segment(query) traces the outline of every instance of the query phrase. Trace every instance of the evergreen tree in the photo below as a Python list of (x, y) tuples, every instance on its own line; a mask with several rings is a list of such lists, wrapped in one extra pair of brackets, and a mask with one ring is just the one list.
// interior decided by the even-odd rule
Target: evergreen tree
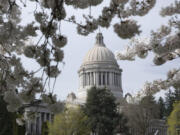
[(0, 125), (1, 129), (0, 131), (0, 135), (13, 135), (13, 114), (7, 111), (6, 105), (7, 105), (5, 101), (4, 101), (2, 96), (0, 96)]
[(170, 90), (168, 92), (166, 95), (165, 100), (166, 114), (167, 118), (169, 116), (173, 109), (173, 105), (175, 102), (176, 101), (180, 101), (180, 89), (175, 89), (174, 91)]
[(172, 110), (173, 110), (174, 96), (172, 91), (170, 89), (167, 94), (166, 92), (165, 102), (166, 110), (166, 116), (169, 116)]
[(110, 91), (110, 90), (105, 89), (101, 89), (94, 87), (88, 91), (88, 93), (87, 100), (84, 108), (87, 115), (89, 119), (90, 124), (93, 134), (104, 135), (112, 135), (116, 133), (116, 132), (121, 133), (125, 133), (128, 135), (128, 128), (126, 127), (126, 123), (127, 123), (121, 113), (120, 115), (117, 110), (117, 106), (115, 102), (115, 98)]
[(165, 112), (166, 110), (164, 101), (162, 97), (160, 97), (158, 101), (159, 109), (159, 118), (162, 119), (163, 119), (164, 115), (165, 117)]
[(25, 125), (23, 126), (19, 126), (16, 122), (16, 113), (14, 113), (8, 112), (7, 107), (7, 103), (3, 100), (3, 96), (0, 96), (0, 125), (1, 129), (0, 131), (0, 135), (25, 135)]
[(175, 101), (180, 101), (180, 88), (176, 88), (178, 89), (175, 89), (174, 94)]

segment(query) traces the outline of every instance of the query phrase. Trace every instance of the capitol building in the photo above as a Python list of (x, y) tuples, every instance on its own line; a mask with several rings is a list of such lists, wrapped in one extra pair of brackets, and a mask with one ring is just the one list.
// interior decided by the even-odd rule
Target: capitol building
[[(84, 59), (78, 71), (79, 79), (79, 86), (77, 94), (71, 93), (69, 94), (64, 102), (65, 103), (67, 108), (76, 107), (80, 105), (83, 105), (86, 101), (88, 90), (93, 87), (101, 88), (105, 88), (110, 90), (116, 99), (116, 102), (119, 103), (118, 108), (120, 112), (124, 110), (123, 108), (125, 108), (128, 103), (127, 97), (133, 98), (132, 97), (130, 93), (126, 94), (124, 98), (123, 96), (122, 83), (122, 70), (119, 66), (116, 60), (114, 55), (106, 46), (103, 41), (103, 37), (102, 33), (98, 33), (96, 37), (96, 41), (94, 47), (88, 51), (84, 58)], [(48, 121), (52, 121), (54, 114), (47, 108), (47, 104), (44, 103), (40, 101), (36, 101), (36, 103), (34, 106), (30, 105), (27, 105), (23, 108), (25, 108), (25, 115), (29, 113), (34, 113), (38, 114), (35, 119), (34, 121), (28, 120), (30, 121), (26, 121), (26, 134), (29, 135), (41, 135), (43, 123), (47, 122)], [(154, 119), (150, 121), (150, 125), (148, 129), (147, 130), (147, 134), (151, 133), (155, 131), (160, 133), (157, 135), (166, 135), (167, 131), (167, 127), (165, 122), (166, 121), (157, 119)], [(135, 129), (130, 129), (131, 134), (134, 135), (138, 135), (139, 131)], [(125, 105), (122, 105), (124, 101)]]
[(122, 69), (119, 66), (117, 62), (113, 53), (108, 49), (103, 41), (103, 37), (102, 33), (98, 33), (96, 37), (96, 41), (93, 48), (89, 50), (85, 56), (81, 65), (78, 71), (79, 79), (79, 86), (77, 94), (71, 93), (67, 96), (66, 102), (68, 103), (75, 104), (82, 104), (86, 102), (87, 95), (87, 91), (92, 87), (102, 88), (106, 88), (110, 90), (113, 94), (118, 102), (123, 98), (122, 81), (121, 77), (122, 73)]

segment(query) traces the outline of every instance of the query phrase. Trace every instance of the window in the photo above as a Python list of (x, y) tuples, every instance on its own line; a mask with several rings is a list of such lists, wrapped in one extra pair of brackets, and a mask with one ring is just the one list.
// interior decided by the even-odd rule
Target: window
[(105, 85), (105, 73), (103, 73), (103, 85)]
[(101, 73), (99, 71), (99, 80), (98, 84), (101, 85)]
[(50, 120), (50, 115), (51, 114), (47, 113), (47, 120)]
[(46, 114), (42, 113), (41, 114), (41, 120), (43, 124), (45, 118), (44, 115)]

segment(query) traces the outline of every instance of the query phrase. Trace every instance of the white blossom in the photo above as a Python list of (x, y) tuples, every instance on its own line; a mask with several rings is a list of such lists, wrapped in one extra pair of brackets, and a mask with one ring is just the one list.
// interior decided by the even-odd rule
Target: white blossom
[(66, 37), (62, 35), (58, 35), (57, 37), (53, 36), (52, 39), (53, 44), (57, 47), (61, 48), (65, 46), (67, 43), (67, 38)]
[(135, 52), (133, 48), (129, 46), (126, 46), (128, 47), (124, 50), (120, 52), (117, 52), (116, 54), (116, 58), (120, 60), (128, 60), (132, 61), (135, 60)]
[(117, 59), (124, 60), (135, 60), (135, 57), (136, 55), (141, 58), (146, 58), (146, 57), (148, 54), (148, 52), (150, 48), (148, 44), (149, 44), (149, 40), (145, 38), (139, 39), (141, 38), (137, 39), (139, 38), (132, 38), (131, 40), (131, 44), (135, 44), (131, 46), (127, 46), (127, 48), (125, 50), (117, 52), (116, 55)]
[(153, 8), (156, 2), (156, 0), (131, 0), (130, 2), (131, 8), (130, 6), (129, 11), (126, 12), (129, 12), (133, 15), (137, 15), (142, 16), (146, 15), (150, 10), (151, 9)]
[(22, 104), (22, 102), (17, 93), (13, 90), (11, 91), (9, 91), (5, 92), (4, 96), (4, 100), (8, 103), (7, 110), (8, 108), (8, 111), (12, 112), (16, 112), (18, 109)]
[(121, 22), (120, 24), (116, 23), (114, 26), (114, 30), (117, 34), (118, 36), (124, 39), (131, 38), (135, 36), (136, 34), (140, 34), (141, 30), (140, 32), (139, 27), (141, 26), (137, 25), (137, 22), (133, 20), (127, 20), (125, 21), (121, 21)]
[(155, 56), (153, 60), (154, 64), (157, 65), (161, 65), (165, 63), (166, 61), (163, 57), (159, 56)]
[(130, 0), (112, 0), (113, 2), (119, 5), (120, 4), (124, 4), (128, 2)]
[(64, 52), (62, 50), (58, 49), (56, 49), (54, 53), (55, 61), (58, 61), (56, 62), (62, 61), (62, 60), (64, 57)]
[(86, 17), (86, 24), (84, 25), (78, 25), (77, 28), (77, 32), (82, 35), (86, 35), (84, 36), (88, 35), (91, 31), (92, 32), (98, 28), (97, 21), (93, 19), (94, 20), (87, 19)]
[(173, 69), (169, 71), (167, 75), (167, 79), (163, 80), (162, 79), (156, 80), (155, 80), (152, 82), (146, 82), (141, 90), (137, 92), (139, 93), (136, 94), (136, 96), (141, 98), (148, 95), (153, 95), (157, 93), (162, 90), (166, 90), (170, 88), (170, 87), (174, 87), (176, 89), (180, 88), (180, 69)]
[(65, 3), (68, 5), (72, 5), (76, 8), (81, 8), (82, 9), (86, 8), (91, 5), (91, 6), (95, 6), (101, 3), (103, 0), (65, 0)]
[(176, 0), (174, 4), (171, 4), (171, 5), (164, 8), (163, 7), (160, 13), (162, 16), (170, 16), (175, 14), (179, 14), (180, 12), (180, 1)]
[(29, 46), (25, 47), (24, 51), (24, 55), (27, 57), (31, 58), (35, 57), (36, 51), (36, 47), (34, 46)]
[(59, 70), (57, 66), (48, 66), (50, 67), (46, 68), (46, 70), (45, 70), (48, 76), (51, 77), (56, 77), (62, 72), (60, 71)]

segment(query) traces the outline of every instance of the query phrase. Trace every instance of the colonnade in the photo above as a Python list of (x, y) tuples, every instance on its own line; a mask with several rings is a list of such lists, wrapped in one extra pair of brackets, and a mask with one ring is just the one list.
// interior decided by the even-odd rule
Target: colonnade
[(36, 111), (37, 115), (34, 120), (35, 121), (27, 121), (26, 125), (27, 129), (27, 131), (26, 129), (28, 135), (41, 135), (42, 129), (42, 124), (47, 121), (52, 121), (53, 116), (52, 115), (51, 113), (41, 112), (37, 112)]
[(80, 85), (81, 87), (90, 86), (102, 86), (100, 85), (104, 86), (113, 85), (117, 87), (121, 87), (121, 74), (119, 73), (111, 72), (107, 72), (100, 71), (96, 72), (87, 72), (81, 73), (79, 79), (80, 77)]

